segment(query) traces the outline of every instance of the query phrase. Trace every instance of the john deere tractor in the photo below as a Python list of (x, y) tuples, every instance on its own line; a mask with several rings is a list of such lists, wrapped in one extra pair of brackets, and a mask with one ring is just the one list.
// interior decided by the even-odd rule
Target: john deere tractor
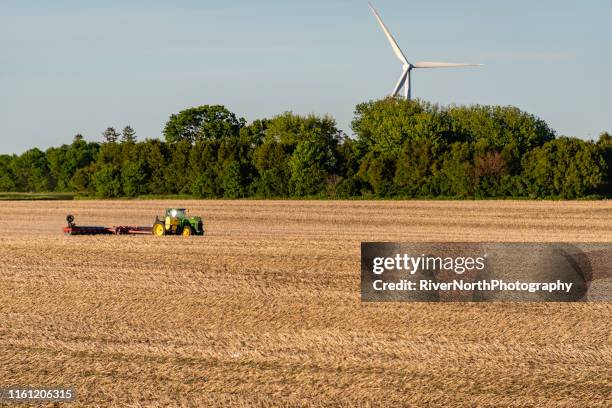
[(181, 235), (186, 236), (197, 235), (204, 236), (204, 228), (202, 218), (197, 216), (188, 217), (185, 209), (170, 208), (165, 210), (165, 216), (162, 220), (157, 216), (152, 228), (152, 233), (157, 236), (170, 235)]

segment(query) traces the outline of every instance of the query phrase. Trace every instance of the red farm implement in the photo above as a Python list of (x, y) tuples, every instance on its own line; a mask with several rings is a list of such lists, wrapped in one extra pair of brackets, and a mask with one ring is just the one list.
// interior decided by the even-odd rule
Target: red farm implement
[(65, 218), (68, 224), (63, 230), (64, 233), (70, 235), (135, 235), (152, 234), (152, 227), (138, 226), (78, 226), (74, 221), (74, 216), (69, 215)]

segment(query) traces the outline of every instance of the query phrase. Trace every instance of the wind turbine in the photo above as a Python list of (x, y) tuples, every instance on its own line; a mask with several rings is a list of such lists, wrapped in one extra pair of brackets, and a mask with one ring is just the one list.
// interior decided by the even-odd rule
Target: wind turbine
[(416, 68), (431, 68), (454, 67), (482, 66), (482, 64), (451, 63), (443, 62), (420, 62), (410, 63), (407, 59), (383, 21), (371, 2), (368, 2), (370, 8), (386, 36), (395, 54), (403, 65), (402, 73), (391, 95), (394, 98), (400, 91), (403, 86), (404, 88), (404, 99), (411, 100), (411, 71)]

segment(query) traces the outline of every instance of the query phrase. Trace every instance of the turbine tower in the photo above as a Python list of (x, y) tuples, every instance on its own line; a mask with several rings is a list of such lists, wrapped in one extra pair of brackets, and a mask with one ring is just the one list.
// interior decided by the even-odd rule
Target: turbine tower
[(411, 100), (411, 73), (414, 68), (431, 68), (454, 67), (482, 66), (482, 64), (451, 63), (443, 62), (420, 62), (410, 63), (407, 59), (383, 21), (371, 2), (368, 2), (370, 8), (386, 36), (395, 54), (403, 65), (402, 69), (402, 73), (391, 95), (394, 98), (404, 86), (404, 99)]

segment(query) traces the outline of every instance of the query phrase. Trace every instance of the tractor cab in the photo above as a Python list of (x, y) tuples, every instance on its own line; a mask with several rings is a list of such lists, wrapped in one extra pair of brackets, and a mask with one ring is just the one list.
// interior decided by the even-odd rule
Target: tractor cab
[(157, 216), (152, 231), (154, 235), (161, 236), (168, 234), (169, 235), (181, 235), (185, 236), (196, 235), (204, 235), (204, 229), (201, 217), (193, 216), (188, 218), (186, 209), (182, 208), (166, 208), (163, 220), (161, 220)]
[(179, 229), (180, 229), (183, 221), (186, 217), (186, 209), (166, 209), (165, 214), (164, 221), (166, 233), (177, 234)]
[(166, 218), (170, 217), (171, 218), (175, 218), (182, 219), (186, 218), (186, 209), (178, 209), (170, 208), (165, 210), (166, 214)]

